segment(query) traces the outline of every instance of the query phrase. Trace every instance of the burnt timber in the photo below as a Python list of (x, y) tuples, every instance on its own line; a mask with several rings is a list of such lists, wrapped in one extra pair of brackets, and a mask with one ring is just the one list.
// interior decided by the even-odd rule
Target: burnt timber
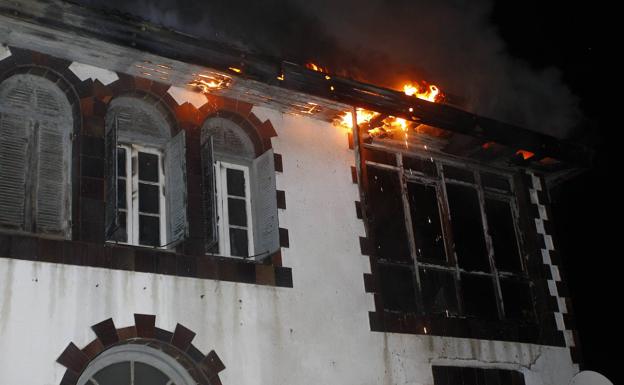
[[(309, 115), (319, 119), (329, 120), (354, 106), (368, 109), (443, 129), (458, 134), (448, 145), (459, 147), (466, 142), (473, 148), (478, 148), (485, 143), (492, 142), (509, 147), (516, 166), (535, 168), (550, 172), (573, 168), (586, 168), (591, 162), (592, 152), (584, 146), (464, 111), (449, 105), (429, 102), (392, 90), (333, 75), (326, 78), (326, 74), (309, 70), (303, 66), (260, 54), (242, 51), (224, 44), (201, 39), (150, 23), (133, 16), (113, 11), (99, 11), (74, 3), (57, 0), (30, 0), (0, 5), (0, 37), (7, 36), (1, 43), (10, 46), (26, 34), (32, 40), (33, 48), (52, 55), (61, 51), (86, 64), (99, 65), (106, 64), (108, 68), (131, 74), (137, 62), (151, 63), (160, 61), (172, 69), (166, 82), (183, 87), (190, 81), (192, 75), (210, 68), (232, 79), (232, 85), (228, 89), (216, 91), (216, 95), (226, 96), (276, 108), (282, 111)], [(517, 150), (528, 150), (536, 155), (526, 161), (515, 155)], [(97, 57), (83, 49), (93, 51), (93, 40), (101, 41)], [(543, 167), (545, 159), (555, 159), (558, 167)], [(240, 73), (231, 72), (232, 66), (241, 69)]]

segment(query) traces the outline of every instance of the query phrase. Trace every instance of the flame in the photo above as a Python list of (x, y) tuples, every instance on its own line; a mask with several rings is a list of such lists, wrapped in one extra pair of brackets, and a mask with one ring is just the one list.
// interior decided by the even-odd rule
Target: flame
[(243, 71), (239, 68), (235, 67), (229, 67), (227, 68), (236, 73), (240, 73)]
[(320, 66), (312, 62), (306, 63), (305, 67), (314, 71), (323, 73), (327, 73), (329, 72), (327, 68), (323, 67)]
[(412, 83), (407, 83), (403, 85), (403, 89), (404, 93), (408, 96), (415, 96), (418, 98), (432, 102), (440, 101), (443, 96), (437, 86), (433, 84), (421, 87)]
[[(365, 123), (369, 123), (371, 120), (380, 115), (379, 113), (373, 111), (367, 110), (360, 108), (356, 109), (357, 124), (361, 125)], [(346, 112), (341, 115), (337, 123), (347, 128), (352, 129), (353, 127), (353, 118), (351, 112)]]
[(531, 158), (535, 155), (534, 153), (526, 150), (519, 150), (515, 153), (518, 155), (521, 155), (524, 160), (527, 160)]

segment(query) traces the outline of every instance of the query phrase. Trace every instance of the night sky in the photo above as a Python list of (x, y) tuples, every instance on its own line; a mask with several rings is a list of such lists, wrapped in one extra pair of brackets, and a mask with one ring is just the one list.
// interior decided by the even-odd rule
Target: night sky
[(564, 273), (569, 283), (578, 328), (580, 335), (583, 369), (597, 371), (605, 375), (615, 384), (623, 383), (622, 370), (616, 368), (614, 349), (622, 338), (616, 321), (622, 301), (619, 296), (622, 291), (619, 284), (620, 273), (616, 266), (622, 251), (616, 246), (622, 238), (618, 224), (621, 216), (621, 201), (615, 183), (610, 179), (621, 175), (615, 170), (621, 163), (615, 139), (618, 127), (607, 123), (607, 90), (613, 83), (613, 76), (606, 65), (607, 45), (611, 27), (609, 11), (598, 4), (568, 2), (564, 5), (544, 4), (548, 2), (527, 1), (513, 3), (500, 1), (495, 5), (492, 18), (512, 55), (528, 60), (534, 68), (554, 65), (563, 72), (563, 80), (580, 99), (580, 106), (585, 116), (583, 127), (574, 134), (574, 138), (592, 146), (596, 152), (594, 163), (588, 171), (556, 188), (551, 195), (559, 244), (565, 268)]

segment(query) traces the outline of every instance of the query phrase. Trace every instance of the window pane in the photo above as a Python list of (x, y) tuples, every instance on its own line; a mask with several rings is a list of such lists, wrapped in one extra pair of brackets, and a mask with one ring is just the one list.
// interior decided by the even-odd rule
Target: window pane
[(127, 207), (126, 192), (126, 180), (124, 179), (118, 179), (117, 188), (117, 196), (118, 208), (122, 209), (126, 209)]
[(158, 155), (143, 152), (139, 152), (138, 156), (139, 170), (139, 180), (153, 182), (158, 182), (159, 178)]
[(370, 149), (366, 147), (363, 147), (363, 154), (365, 160), (383, 164), (391, 165), (396, 166), (396, 154), (378, 150)]
[(428, 313), (433, 314), (457, 314), (458, 312), (454, 273), (450, 272), (421, 268), (420, 273), (421, 280), (423, 301)]
[(375, 241), (375, 251), (378, 257), (384, 259), (405, 262), (411, 262), (411, 257), (409, 252), (408, 243), (406, 235), (405, 224), (398, 173), (394, 171), (387, 171), (369, 166), (367, 169), (368, 174), (371, 222)]
[(232, 225), (247, 227), (246, 201), (242, 199), (232, 198), (228, 198), (228, 208), (229, 224)]
[(510, 185), (508, 177), (500, 176), (495, 174), (487, 173), (481, 173), (481, 182), (484, 187), (488, 188), (492, 188), (505, 191), (510, 191)]
[(125, 148), (117, 148), (117, 172), (119, 177), (125, 177), (126, 175), (126, 156), (127, 156)]
[(444, 173), (444, 177), (448, 179), (452, 179), (466, 182), (473, 183), (474, 181), (474, 175), (472, 171), (451, 166), (445, 165), (443, 168)]
[(433, 176), (437, 176), (437, 171), (435, 163), (429, 159), (414, 158), (404, 157), (403, 160), (403, 167), (408, 170), (412, 170), (420, 172), (426, 175)]
[(407, 267), (383, 265), (378, 266), (382, 290), (382, 296), (385, 310), (409, 312), (416, 312), (415, 291), (412, 269)]
[(436, 190), (434, 186), (427, 186), (420, 184), (412, 183), (408, 183), (408, 196), (411, 213), (412, 227), (414, 235), (416, 247), (416, 253), (418, 260), (424, 259), (438, 261), (440, 262), (445, 261), (444, 239), (442, 235)]
[(241, 170), (227, 168), (227, 187), (228, 195), (238, 196), (241, 197), (245, 197), (245, 181), (244, 172)]
[(159, 186), (139, 183), (139, 212), (157, 214), (159, 213), (160, 196), (159, 195)]
[(491, 236), (494, 250), (494, 256), (497, 268), (504, 271), (510, 271), (517, 272), (522, 270), (521, 262), (517, 242), (512, 213), (509, 203), (503, 201), (491, 199), (486, 199), (486, 213), (488, 224), (488, 230)]
[(480, 207), (477, 192), (474, 188), (449, 183), (446, 185), (451, 218), (454, 245), (460, 267), (469, 270), (489, 271), (489, 260), (486, 248), (481, 217)]
[(461, 274), (461, 285), (463, 297), (464, 312), (468, 315), (483, 318), (494, 319), (498, 317), (495, 293), (492, 277), (488, 276), (482, 276), (467, 274)]
[(159, 370), (153, 367), (139, 362), (134, 362), (134, 385), (166, 385), (169, 379), (166, 375)]
[(533, 308), (530, 288), (528, 283), (510, 279), (501, 279), (501, 288), (505, 313), (506, 318), (510, 319), (527, 320), (533, 320)]
[(111, 240), (119, 242), (127, 242), (127, 227), (126, 223), (127, 219), (126, 217), (127, 213), (123, 211), (119, 211), (118, 214), (119, 224), (119, 228), (115, 231), (111, 237)]
[(160, 218), (156, 217), (149, 216), (143, 215), (139, 215), (139, 242), (141, 245), (152, 246), (157, 247), (161, 245), (160, 240)]
[(248, 239), (247, 230), (232, 228), (229, 229), (230, 237), (230, 253), (232, 256), (247, 257), (249, 256), (248, 247)]
[(113, 364), (102, 369), (92, 377), (97, 381), (99, 385), (130, 385), (131, 381), (130, 362), (122, 362)]

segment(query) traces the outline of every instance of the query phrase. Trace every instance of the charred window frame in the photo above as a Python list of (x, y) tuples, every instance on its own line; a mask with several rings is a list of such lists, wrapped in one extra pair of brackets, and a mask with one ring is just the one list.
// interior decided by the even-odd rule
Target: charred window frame
[(532, 283), (528, 276), (518, 221), (518, 210), (512, 176), (451, 161), (380, 151), (367, 146), (364, 150), (368, 180), (369, 219), (375, 244), (378, 280), (384, 311), (419, 315), (497, 320), (508, 320), (533, 324), (536, 318), (532, 298)]

